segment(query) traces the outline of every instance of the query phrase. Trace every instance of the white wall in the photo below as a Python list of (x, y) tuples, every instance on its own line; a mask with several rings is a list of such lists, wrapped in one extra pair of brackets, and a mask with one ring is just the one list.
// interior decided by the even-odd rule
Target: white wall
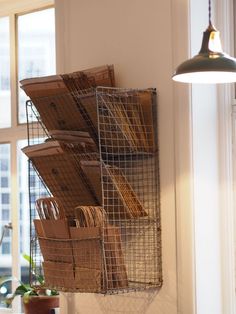
[[(118, 0), (85, 0), (56, 0), (56, 8), (58, 67), (58, 72), (78, 70), (104, 64), (114, 64), (117, 85), (123, 87), (156, 87), (158, 92), (161, 186), (162, 226), (163, 268), (164, 283), (160, 292), (147, 292), (125, 295), (100, 297), (102, 296), (77, 294), (75, 298), (69, 296), (70, 302), (68, 314), (77, 313), (83, 314), (98, 313), (145, 313), (172, 314), (177, 313), (176, 232), (175, 209), (175, 172), (174, 165), (175, 161), (174, 132), (174, 111), (175, 101), (173, 97), (173, 87), (171, 76), (173, 71), (172, 58), (172, 2), (168, 0), (164, 1), (150, 0)], [(176, 1), (183, 7), (187, 1)]]

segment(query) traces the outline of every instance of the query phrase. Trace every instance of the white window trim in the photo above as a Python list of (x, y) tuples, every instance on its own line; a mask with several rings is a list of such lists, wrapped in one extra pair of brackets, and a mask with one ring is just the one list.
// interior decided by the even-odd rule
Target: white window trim
[(232, 112), (232, 89), (223, 86), (218, 88), (218, 99), (219, 121), (219, 145), (220, 171), (220, 180), (221, 184), (220, 203), (221, 212), (220, 221), (220, 228), (221, 232), (220, 236), (221, 242), (221, 258), (222, 304), (222, 313), (236, 314), (235, 273), (235, 253), (234, 249), (235, 245), (235, 238), (234, 213), (235, 209), (233, 197), (233, 176), (232, 153), (232, 120), (231, 116)]
[(12, 310), (10, 309), (1, 309), (0, 312), (2, 314), (8, 314), (12, 313)]
[(29, 0), (0, 0), (0, 5), (1, 3), (0, 10), (0, 15), (2, 16), (12, 14), (18, 14), (26, 12), (37, 9), (43, 8), (45, 7), (54, 5), (54, 0), (33, 0), (35, 1)]
[[(220, 198), (221, 204), (221, 215), (220, 220), (221, 240), (222, 290), (222, 313), (236, 314), (236, 296), (235, 292), (236, 284), (235, 280), (236, 276), (235, 271), (236, 264), (235, 257), (235, 206), (233, 196), (233, 173), (232, 150), (232, 107), (234, 96), (234, 84), (226, 84), (218, 87), (219, 133), (219, 143), (220, 171), (221, 193)], [(233, 33), (234, 25), (233, 0), (223, 0), (225, 1), (216, 0), (217, 14), (217, 25), (221, 32), (221, 36), (223, 40), (223, 44), (224, 50), (232, 55), (234, 54), (234, 37)]]
[[(10, 22), (10, 45), (11, 61), (10, 65), (11, 77), (11, 128), (0, 129), (0, 143), (9, 143), (11, 148), (11, 173), (17, 173), (17, 142), (20, 140), (27, 139), (27, 131), (26, 124), (18, 124), (17, 111), (17, 84), (16, 79), (17, 75), (16, 62), (16, 23), (15, 16), (18, 14), (22, 14), (30, 12), (30, 11), (43, 9), (54, 5), (54, 1), (50, 0), (38, 0), (34, 1), (30, 0), (10, 0), (1, 2), (0, 11), (0, 17), (9, 16)], [(19, 235), (20, 233), (18, 221), (19, 221), (18, 204), (17, 194), (18, 188), (17, 176), (11, 176), (11, 221), (13, 226), (12, 235), (12, 276), (16, 278), (20, 278), (19, 245)], [(11, 313), (19, 313), (20, 305), (20, 297), (13, 301), (12, 309), (0, 309), (0, 314)], [(13, 287), (18, 283), (13, 283)]]
[[(231, 10), (232, 8), (231, 16), (232, 20), (231, 23), (233, 27), (234, 31), (234, 34), (231, 33), (231, 36), (233, 36), (234, 46), (232, 50), (232, 56), (233, 54), (235, 58), (236, 56), (236, 0), (231, 0)], [(236, 104), (236, 82), (234, 85), (234, 100), (233, 102), (235, 106)], [(232, 7), (233, 5), (233, 9)]]

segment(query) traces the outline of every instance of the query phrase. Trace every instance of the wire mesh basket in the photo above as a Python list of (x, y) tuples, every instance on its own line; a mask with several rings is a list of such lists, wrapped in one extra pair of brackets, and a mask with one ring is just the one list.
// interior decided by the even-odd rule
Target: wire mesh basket
[[(31, 201), (31, 257), (37, 273), (44, 274), (46, 287), (63, 291), (74, 292), (116, 293), (160, 287), (162, 283), (160, 205), (160, 188), (157, 131), (157, 106), (155, 89), (136, 90), (107, 87), (99, 87), (81, 91), (35, 98), (27, 103), (28, 131), (29, 145), (22, 150), (29, 158), (31, 167), (39, 176), (38, 195), (30, 184), (30, 195), (36, 202)], [(32, 276), (31, 285), (38, 285)], [(67, 127), (71, 122), (73, 115), (73, 128)], [(63, 124), (61, 113), (63, 107)]]

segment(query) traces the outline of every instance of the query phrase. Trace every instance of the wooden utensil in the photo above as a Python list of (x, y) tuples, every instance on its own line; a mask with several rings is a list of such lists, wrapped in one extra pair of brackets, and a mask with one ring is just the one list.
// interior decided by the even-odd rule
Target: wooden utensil
[(65, 218), (65, 214), (63, 209), (58, 199), (53, 197), (49, 197), (45, 198), (40, 198), (36, 200), (36, 209), (41, 220), (42, 219), (47, 219), (56, 220), (63, 219)]

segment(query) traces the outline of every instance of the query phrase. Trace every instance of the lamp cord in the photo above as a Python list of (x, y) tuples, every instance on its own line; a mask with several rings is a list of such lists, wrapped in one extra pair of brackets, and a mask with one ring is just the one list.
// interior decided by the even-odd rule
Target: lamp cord
[(209, 0), (209, 4), (208, 8), (209, 14), (209, 25), (213, 24), (211, 22), (211, 0)]

